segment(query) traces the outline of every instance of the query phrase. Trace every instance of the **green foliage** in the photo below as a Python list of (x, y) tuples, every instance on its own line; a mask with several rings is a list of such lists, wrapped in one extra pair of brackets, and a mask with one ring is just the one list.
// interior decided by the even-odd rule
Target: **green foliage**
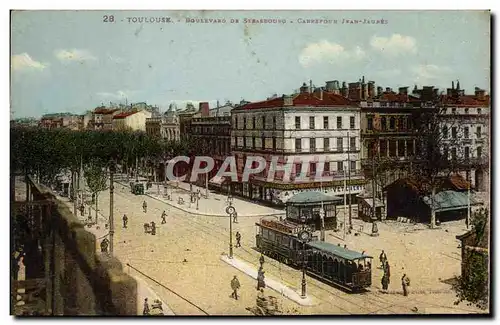
[(23, 172), (31, 175), (39, 174), (44, 183), (50, 183), (58, 173), (65, 169), (75, 172), (79, 170), (81, 161), (85, 167), (91, 164), (106, 166), (112, 159), (121, 165), (134, 166), (136, 158), (155, 162), (168, 159), (178, 155), (186, 155), (194, 150), (192, 142), (167, 142), (147, 136), (144, 132), (114, 131), (75, 131), (64, 129), (55, 129), (51, 130), (34, 127), (12, 127), (10, 131), (11, 141), (11, 148), (10, 163), (12, 172)]
[(90, 189), (92, 193), (98, 193), (106, 189), (107, 189), (107, 176), (106, 169), (98, 161), (94, 161), (85, 168), (85, 173), (84, 173), (87, 184)]
[[(460, 302), (467, 301), (468, 305), (474, 305), (482, 309), (487, 309), (489, 301), (489, 290), (488, 251), (474, 250), (467, 250), (465, 258), (466, 267), (463, 274), (457, 278), (453, 288), (456, 292), (457, 296), (457, 300), (454, 304), (459, 304)], [(486, 232), (489, 215), (488, 209), (482, 208), (479, 211), (475, 212), (472, 218), (472, 222), (474, 235), (474, 245), (478, 247), (487, 247), (489, 233)]]

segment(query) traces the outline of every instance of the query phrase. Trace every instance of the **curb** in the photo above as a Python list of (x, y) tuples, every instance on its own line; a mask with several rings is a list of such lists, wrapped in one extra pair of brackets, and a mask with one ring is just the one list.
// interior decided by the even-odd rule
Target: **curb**
[[(227, 214), (221, 215), (223, 214), (212, 214), (200, 212), (195, 212), (185, 209), (182, 208), (159, 198), (146, 193), (144, 195), (151, 198), (166, 204), (181, 211), (194, 215), (200, 216), (217, 217), (222, 217), (227, 218), (228, 216)], [(254, 217), (275, 216), (280, 216), (285, 215), (285, 212), (281, 213), (270, 213), (251, 215), (238, 215), (238, 217)], [(127, 185), (120, 182), (116, 182), (123, 186), (127, 187)]]
[[(291, 288), (271, 278), (266, 278), (265, 282), (267, 288), (271, 289), (286, 298), (300, 305), (305, 306), (313, 306), (318, 304), (314, 302), (311, 296), (304, 299), (299, 296), (301, 295)], [(257, 279), (257, 272), (252, 267), (250, 272), (248, 269), (246, 271), (244, 266), (247, 266), (247, 264), (236, 258), (231, 259), (226, 255), (221, 255), (220, 259), (224, 262), (242, 272), (248, 276), (252, 277), (253, 279)], [(242, 265), (238, 265), (235, 261), (237, 261)]]

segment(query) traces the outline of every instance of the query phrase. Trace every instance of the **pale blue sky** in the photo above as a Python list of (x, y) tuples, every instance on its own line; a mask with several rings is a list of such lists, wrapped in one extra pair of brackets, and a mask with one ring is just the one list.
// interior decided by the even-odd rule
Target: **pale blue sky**
[[(289, 93), (311, 78), (318, 87), (328, 80), (354, 82), (363, 76), (384, 87), (435, 85), (441, 88), (451, 86), (451, 81), (459, 79), (461, 87), (471, 94), (475, 86), (489, 90), (490, 42), (490, 13), (458, 11), (439, 12), (423, 11), (410, 12), (352, 11), (263, 11), (175, 12), (157, 11), (151, 12), (51, 11), (34, 11), (12, 13), (11, 45), (12, 109), (13, 117), (40, 116), (45, 113), (65, 111), (81, 113), (102, 103), (144, 101), (165, 109), (172, 100), (182, 104), (188, 101), (262, 100), (273, 94)], [(127, 17), (173, 17), (173, 23), (127, 23)], [(227, 24), (185, 24), (185, 17), (200, 18), (226, 18)], [(243, 24), (243, 18), (272, 18), (287, 19), (287, 24)], [(342, 24), (342, 19), (364, 19), (386, 19), (388, 24)], [(308, 19), (337, 19), (338, 24), (299, 24), (297, 18)], [(103, 15), (114, 15), (115, 23), (103, 23)], [(241, 19), (239, 24), (229, 24), (231, 18)]]

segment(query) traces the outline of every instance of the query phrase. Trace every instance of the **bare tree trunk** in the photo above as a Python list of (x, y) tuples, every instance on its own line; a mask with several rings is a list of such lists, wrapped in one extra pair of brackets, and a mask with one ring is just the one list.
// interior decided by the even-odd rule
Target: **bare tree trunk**
[(96, 192), (95, 197), (95, 214), (96, 226), (98, 223), (98, 195)]
[(432, 189), (431, 200), (430, 199), (431, 207), (431, 213), (430, 228), (435, 228), (436, 222), (436, 213), (434, 203), (436, 192), (436, 186), (434, 185)]

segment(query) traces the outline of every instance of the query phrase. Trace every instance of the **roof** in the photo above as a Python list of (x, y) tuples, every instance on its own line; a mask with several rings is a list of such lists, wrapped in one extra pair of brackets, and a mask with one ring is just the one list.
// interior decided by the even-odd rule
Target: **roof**
[(448, 96), (450, 95), (441, 95), (440, 99), (442, 104), (449, 105), (460, 106), (489, 107), (490, 103), (490, 96), (485, 94), (484, 98), (480, 98), (474, 95)]
[[(357, 107), (355, 103), (348, 99), (340, 95), (324, 91), (323, 90), (322, 100), (320, 97), (321, 95), (317, 93), (300, 93), (292, 96), (292, 104), (290, 107), (296, 106), (313, 107), (334, 107), (338, 106)], [(267, 100), (249, 103), (234, 109), (239, 110), (243, 110), (265, 108), (284, 107), (284, 96)]]
[(321, 192), (315, 191), (305, 191), (307, 192), (302, 192), (295, 195), (286, 201), (287, 204), (297, 205), (306, 204), (311, 204), (325, 202), (330, 202), (341, 201), (342, 199), (338, 197), (332, 196), (327, 195)]
[[(423, 198), (424, 203), (425, 203), (429, 206), (433, 205), (436, 212), (440, 212), (456, 210), (467, 208), (468, 204), (468, 194), (463, 192), (451, 191), (443, 191), (436, 194), (432, 204), (430, 197), (427, 196)], [(475, 205), (480, 204), (480, 202), (470, 197), (470, 204)]]
[(108, 109), (103, 106), (96, 108), (93, 113), (96, 114), (111, 114), (117, 111), (119, 111), (119, 109)]
[[(384, 192), (389, 188), (397, 186), (401, 186), (409, 188), (418, 194), (425, 194), (431, 192), (431, 186), (429, 181), (423, 178), (413, 177), (409, 177), (405, 178), (401, 178), (388, 185), (384, 187)], [(446, 177), (438, 177), (438, 179), (441, 179), (440, 189), (465, 190), (470, 186), (471, 190), (473, 188), (470, 183), (464, 179), (461, 175), (457, 174)]]
[(372, 256), (364, 255), (358, 252), (347, 249), (343, 247), (326, 242), (322, 241), (313, 241), (307, 244), (312, 247), (323, 251), (339, 257), (343, 258), (347, 260), (352, 260), (364, 258), (372, 258)]
[(133, 111), (131, 112), (126, 112), (120, 113), (114, 116), (113, 119), (123, 119), (136, 113), (138, 113), (138, 111)]
[[(371, 207), (373, 207), (373, 198), (371, 197), (356, 196), (365, 202)], [(385, 206), (383, 202), (380, 199), (376, 198), (375, 199), (376, 207), (383, 207)]]

